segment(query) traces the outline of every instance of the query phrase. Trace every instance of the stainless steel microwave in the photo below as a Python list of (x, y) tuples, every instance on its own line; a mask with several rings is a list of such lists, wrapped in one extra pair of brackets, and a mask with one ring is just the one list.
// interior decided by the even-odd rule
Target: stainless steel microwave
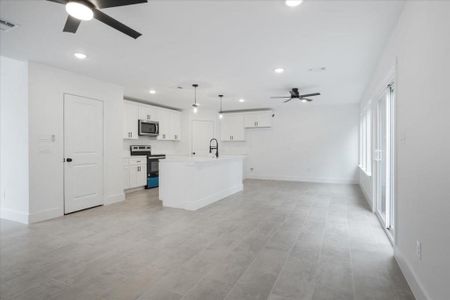
[(138, 132), (139, 136), (157, 136), (159, 133), (159, 122), (153, 121), (143, 120), (139, 120), (138, 127)]

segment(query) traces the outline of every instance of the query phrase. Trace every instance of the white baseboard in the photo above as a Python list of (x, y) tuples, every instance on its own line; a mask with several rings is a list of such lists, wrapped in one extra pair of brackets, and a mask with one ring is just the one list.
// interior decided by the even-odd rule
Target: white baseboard
[(120, 194), (110, 195), (105, 197), (104, 201), (104, 205), (107, 205), (123, 201), (125, 200), (125, 193), (118, 193)]
[(285, 176), (268, 176), (251, 174), (247, 174), (246, 179), (270, 180), (283, 181), (302, 182), (319, 183), (342, 184), (358, 184), (357, 180), (353, 178), (352, 179), (332, 178), (321, 178), (307, 177)]
[(47, 209), (43, 210), (33, 213), (29, 214), (29, 223), (34, 223), (43, 221), (51, 219), (65, 215), (62, 208), (50, 208), (52, 209)]
[(28, 224), (29, 222), (29, 214), (25, 212), (21, 211), (13, 210), (5, 208), (2, 208), (0, 211), (0, 218), (3, 219), (20, 223), (24, 224)]
[(366, 201), (370, 207), (371, 211), (374, 212), (375, 212), (373, 205), (373, 200), (372, 202), (371, 196), (370, 198), (363, 186), (359, 183), (360, 188)]
[(431, 299), (426, 291), (423, 286), (418, 279), (416, 275), (406, 259), (401, 253), (396, 246), (394, 249), (394, 256), (396, 260), (399, 265), (401, 270), (411, 289), (416, 299), (417, 300), (427, 300)]
[(163, 206), (167, 207), (178, 208), (184, 209), (192, 211), (199, 209), (213, 203), (223, 199), (233, 194), (243, 190), (243, 184), (240, 184), (227, 189), (226, 189), (203, 198), (199, 200), (192, 203), (187, 203), (181, 206), (176, 204), (174, 205), (169, 202), (162, 200), (163, 202)]

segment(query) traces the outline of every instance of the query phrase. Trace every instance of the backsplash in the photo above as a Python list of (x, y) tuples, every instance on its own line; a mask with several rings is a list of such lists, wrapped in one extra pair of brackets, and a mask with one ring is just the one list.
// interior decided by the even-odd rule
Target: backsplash
[(178, 154), (177, 150), (179, 147), (178, 142), (170, 141), (160, 141), (153, 138), (143, 137), (136, 140), (123, 140), (123, 148), (124, 156), (130, 156), (130, 145), (152, 145), (152, 153), (157, 154), (164, 154), (169, 155)]

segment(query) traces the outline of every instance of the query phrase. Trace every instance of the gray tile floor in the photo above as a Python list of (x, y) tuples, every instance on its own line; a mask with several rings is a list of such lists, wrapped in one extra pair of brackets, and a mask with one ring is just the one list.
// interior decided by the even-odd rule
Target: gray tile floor
[(392, 255), (392, 248), (374, 216), (369, 210), (357, 186), (266, 181), (246, 180), (244, 191), (195, 212), (163, 208), (157, 198), (157, 190), (139, 191), (128, 195), (125, 202), (81, 212), (28, 227), (5, 221), (1, 222), (1, 299), (208, 299), (264, 299), (279, 300), (304, 299), (414, 299)]

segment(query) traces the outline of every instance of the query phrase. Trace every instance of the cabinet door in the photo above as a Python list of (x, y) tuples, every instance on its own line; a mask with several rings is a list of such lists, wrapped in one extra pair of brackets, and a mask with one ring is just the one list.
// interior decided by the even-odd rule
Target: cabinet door
[(124, 101), (124, 123), (123, 138), (126, 139), (138, 139), (138, 125), (139, 109), (139, 105), (136, 103), (130, 102), (128, 101)]
[(257, 121), (257, 127), (271, 127), (272, 125), (272, 112), (270, 111), (264, 111), (257, 114), (257, 118), (256, 123)]
[(157, 109), (154, 107), (149, 105), (145, 105), (141, 104), (143, 105), (139, 105), (139, 119), (142, 120), (147, 120), (156, 121), (157, 119)]
[(224, 114), (224, 116), (221, 120), (221, 141), (245, 141), (244, 128), (244, 116), (241, 114)]
[(250, 113), (246, 113), (244, 116), (244, 122), (245, 128), (253, 128), (258, 126), (256, 126), (257, 122), (257, 117), (256, 113), (252, 113), (254, 112)]
[(181, 138), (181, 113), (177, 111), (173, 111), (172, 113), (171, 124), (171, 131), (172, 139), (175, 141), (179, 141)]
[(127, 165), (123, 167), (123, 183), (124, 189), (129, 189), (130, 187), (130, 170), (128, 165)]
[(159, 130), (159, 134), (157, 138), (159, 140), (170, 140), (170, 112), (166, 109), (158, 109), (158, 114)]
[(254, 112), (246, 113), (244, 119), (245, 128), (250, 128), (267, 127), (271, 127), (271, 122), (272, 116), (271, 118), (272, 112), (270, 111), (262, 111), (260, 112)]
[(138, 186), (146, 186), (147, 184), (147, 168), (146, 164), (140, 164), (142, 165), (138, 165), (138, 169), (137, 182)]
[(130, 188), (133, 188), (145, 186), (147, 181), (146, 166), (146, 165), (141, 164), (143, 165), (131, 165), (129, 166), (130, 182)]

